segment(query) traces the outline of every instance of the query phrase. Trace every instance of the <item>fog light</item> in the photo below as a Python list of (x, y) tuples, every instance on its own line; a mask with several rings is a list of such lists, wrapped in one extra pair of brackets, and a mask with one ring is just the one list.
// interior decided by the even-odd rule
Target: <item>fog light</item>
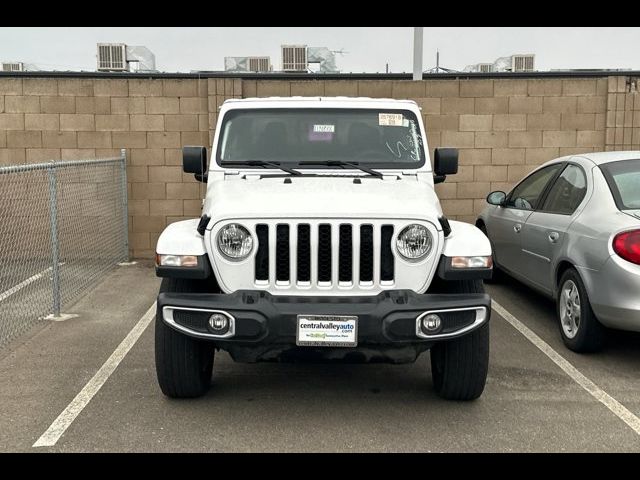
[(422, 326), (423, 330), (427, 333), (433, 333), (437, 332), (440, 328), (442, 323), (441, 319), (438, 315), (434, 314), (430, 314), (423, 317), (422, 322)]
[(223, 314), (219, 313), (213, 313), (209, 319), (209, 324), (212, 329), (219, 332), (227, 329), (229, 325), (229, 321), (227, 317)]

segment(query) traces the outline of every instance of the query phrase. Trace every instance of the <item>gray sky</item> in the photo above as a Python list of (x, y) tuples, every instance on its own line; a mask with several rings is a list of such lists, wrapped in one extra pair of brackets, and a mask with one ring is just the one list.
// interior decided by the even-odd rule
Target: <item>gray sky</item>
[[(413, 27), (170, 27), (64, 27), (1, 27), (0, 32), (0, 60), (29, 62), (48, 70), (96, 70), (96, 42), (121, 43), (146, 46), (155, 54), (157, 69), (161, 71), (222, 70), (224, 56), (269, 55), (275, 70), (279, 69), (281, 62), (279, 46), (283, 44), (306, 44), (310, 46), (326, 46), (333, 50), (344, 49), (347, 53), (337, 56), (337, 67), (344, 72), (384, 72), (387, 61), (392, 72), (412, 72)], [(441, 66), (461, 70), (468, 64), (493, 61), (499, 57), (519, 53), (536, 53), (536, 70), (574, 68), (621, 68), (640, 69), (638, 50), (640, 43), (640, 27), (622, 27), (424, 27), (424, 70), (435, 66), (436, 49), (440, 50)]]

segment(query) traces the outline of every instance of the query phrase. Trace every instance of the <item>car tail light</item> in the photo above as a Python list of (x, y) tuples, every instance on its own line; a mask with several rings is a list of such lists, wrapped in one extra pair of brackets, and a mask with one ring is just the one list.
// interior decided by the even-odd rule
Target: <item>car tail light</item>
[(632, 231), (623, 232), (616, 235), (613, 240), (613, 250), (622, 258), (632, 263), (640, 265), (640, 230), (634, 230)]

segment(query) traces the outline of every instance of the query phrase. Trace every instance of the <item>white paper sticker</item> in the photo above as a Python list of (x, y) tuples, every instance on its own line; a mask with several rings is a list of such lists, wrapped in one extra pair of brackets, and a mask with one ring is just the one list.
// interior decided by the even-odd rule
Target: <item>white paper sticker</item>
[(314, 125), (313, 128), (313, 132), (316, 133), (334, 133), (335, 131), (335, 125)]
[(379, 113), (379, 126), (403, 126), (403, 121), (404, 119), (403, 114), (387, 113)]

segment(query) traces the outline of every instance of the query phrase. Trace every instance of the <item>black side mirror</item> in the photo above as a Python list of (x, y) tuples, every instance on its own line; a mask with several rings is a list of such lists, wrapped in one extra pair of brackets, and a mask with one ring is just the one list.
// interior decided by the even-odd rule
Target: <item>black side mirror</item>
[(503, 205), (506, 199), (506, 193), (502, 191), (494, 191), (489, 194), (486, 199), (487, 202), (492, 205), (501, 206)]
[(207, 178), (207, 148), (200, 146), (185, 146), (183, 149), (183, 171), (186, 173), (193, 173), (197, 181), (206, 182)]
[(434, 154), (434, 179), (436, 183), (440, 183), (444, 181), (448, 175), (456, 174), (458, 170), (458, 149), (452, 148), (436, 148)]

